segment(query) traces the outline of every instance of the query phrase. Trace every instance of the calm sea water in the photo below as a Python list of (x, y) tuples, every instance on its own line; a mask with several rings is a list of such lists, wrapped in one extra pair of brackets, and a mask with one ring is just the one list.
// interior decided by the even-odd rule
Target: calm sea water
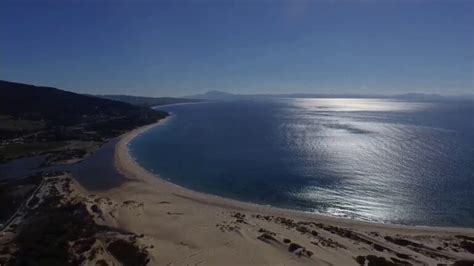
[(161, 108), (174, 114), (163, 126), (156, 127), (134, 139), (129, 145), (130, 152), (140, 165), (163, 178), (180, 185), (194, 190), (255, 203), (364, 220), (405, 224), (474, 227), (474, 102), (410, 102), (370, 99), (281, 99), (264, 101), (242, 101), (170, 106)]

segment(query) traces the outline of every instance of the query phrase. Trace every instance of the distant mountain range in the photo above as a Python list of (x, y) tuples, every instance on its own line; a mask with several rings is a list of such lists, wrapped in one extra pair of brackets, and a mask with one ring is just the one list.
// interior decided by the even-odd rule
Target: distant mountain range
[(124, 102), (135, 105), (147, 107), (152, 107), (171, 104), (185, 103), (198, 102), (201, 100), (197, 99), (179, 98), (167, 97), (147, 97), (139, 96), (117, 95), (94, 95), (97, 97)]
[(394, 99), (413, 101), (429, 101), (452, 100), (474, 100), (474, 94), (450, 96), (435, 94), (414, 93), (410, 93), (394, 95), (360, 94), (334, 94), (312, 93), (300, 93), (278, 94), (236, 94), (214, 90), (201, 94), (186, 96), (189, 99), (212, 100), (253, 99), (276, 98), (371, 98)]
[(238, 98), (249, 97), (255, 97), (258, 95), (252, 95), (234, 94), (221, 91), (213, 90), (214, 91), (209, 91), (205, 93), (187, 96), (185, 98), (193, 99), (212, 100), (232, 99)]

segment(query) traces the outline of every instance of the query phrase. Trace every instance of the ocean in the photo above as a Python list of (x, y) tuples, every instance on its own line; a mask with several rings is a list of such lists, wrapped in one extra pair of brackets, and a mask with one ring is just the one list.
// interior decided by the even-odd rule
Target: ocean
[(415, 225), (466, 227), (474, 227), (474, 103), (469, 101), (416, 102), (381, 99), (274, 99), (230, 101), (160, 107), (173, 114), (165, 123), (138, 136), (129, 143), (129, 150), (133, 158), (144, 168), (164, 179), (193, 190), (248, 202), (321, 214), (376, 222)]

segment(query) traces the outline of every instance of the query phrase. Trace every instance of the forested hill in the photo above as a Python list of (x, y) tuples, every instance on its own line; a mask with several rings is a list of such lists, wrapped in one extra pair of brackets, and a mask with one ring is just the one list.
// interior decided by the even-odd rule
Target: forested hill
[(165, 113), (155, 111), (148, 108), (136, 106), (122, 102), (85, 95), (75, 93), (49, 87), (43, 87), (11, 82), (5, 81), (0, 81), (0, 114), (32, 119), (43, 119), (54, 124), (74, 124), (95, 118), (116, 117), (139, 119), (135, 121), (131, 120), (129, 121), (135, 124), (146, 123), (165, 115)]
[[(150, 108), (117, 101), (79, 94), (49, 87), (43, 87), (4, 81), (0, 81), (0, 162), (6, 160), (22, 157), (53, 152), (59, 153), (60, 159), (69, 158), (78, 158), (77, 154), (89, 154), (100, 144), (123, 133), (140, 126), (153, 123), (167, 116), (166, 112), (157, 111)], [(76, 147), (81, 144), (81, 148)]]

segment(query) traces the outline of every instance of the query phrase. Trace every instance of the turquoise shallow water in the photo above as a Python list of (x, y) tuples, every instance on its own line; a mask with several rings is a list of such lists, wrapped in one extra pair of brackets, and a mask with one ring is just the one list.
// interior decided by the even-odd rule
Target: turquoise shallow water
[(474, 104), (470, 102), (408, 102), (373, 99), (280, 99), (272, 100), (220, 102), (161, 107), (174, 115), (162, 126), (156, 127), (134, 139), (129, 145), (130, 152), (140, 165), (163, 178), (191, 189), (244, 201), (330, 215), (373, 221), (405, 224), (474, 227)]

